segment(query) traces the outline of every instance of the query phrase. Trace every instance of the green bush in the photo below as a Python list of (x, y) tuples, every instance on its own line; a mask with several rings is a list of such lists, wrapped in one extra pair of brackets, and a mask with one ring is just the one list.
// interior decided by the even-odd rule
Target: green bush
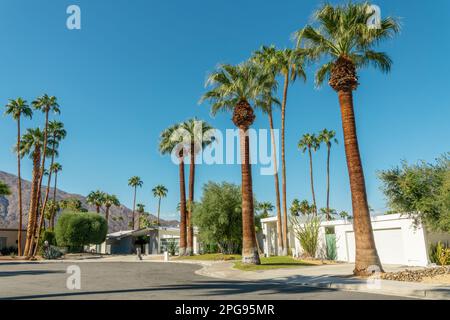
[(82, 251), (83, 246), (91, 244), (100, 244), (105, 241), (107, 233), (107, 223), (105, 218), (95, 213), (89, 213), (65, 211), (63, 212), (58, 221), (55, 230), (57, 244), (62, 247), (68, 247), (70, 252), (77, 252)]

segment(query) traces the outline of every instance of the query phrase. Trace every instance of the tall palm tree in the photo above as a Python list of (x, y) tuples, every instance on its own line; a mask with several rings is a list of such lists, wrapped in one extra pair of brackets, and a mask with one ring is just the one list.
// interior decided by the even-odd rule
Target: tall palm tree
[(88, 204), (96, 207), (96, 211), (99, 215), (100, 213), (101, 207), (103, 206), (105, 202), (105, 198), (106, 194), (103, 192), (99, 190), (95, 191), (93, 191), (89, 193), (86, 199)]
[(28, 129), (21, 139), (18, 151), (21, 157), (29, 155), (33, 161), (33, 168), (29, 210), (28, 218), (27, 233), (25, 248), (23, 254), (28, 258), (32, 256), (33, 242), (36, 229), (37, 214), (40, 196), (39, 193), (39, 185), (41, 169), (41, 160), (42, 148), (44, 144), (44, 133), (38, 128), (34, 129)]
[[(50, 172), (52, 172), (53, 173), (55, 177), (54, 179), (53, 196), (53, 203), (57, 204), (56, 195), (57, 191), (58, 173), (62, 171), (63, 168), (61, 164), (54, 162), (50, 167)], [(51, 217), (50, 224), (50, 228), (53, 229), (54, 229), (55, 219), (56, 215), (56, 211), (53, 211)]]
[[(299, 142), (298, 144), (298, 148), (304, 153), (308, 150), (310, 165), (310, 181), (312, 193), (313, 202), (314, 208), (317, 208), (314, 186), (313, 170), (313, 166), (312, 151), (317, 151), (320, 147), (320, 141), (316, 136), (315, 134), (305, 134)], [(317, 211), (315, 211), (315, 214), (317, 214)]]
[[(6, 107), (5, 115), (10, 115), (17, 123), (17, 135), (16, 150), (19, 151), (20, 146), (21, 132), (21, 118), (24, 117), (31, 119), (33, 114), (32, 110), (27, 103), (27, 101), (19, 97), (15, 100), (10, 100)], [(18, 185), (19, 211), (19, 217), (18, 240), (18, 255), (22, 257), (22, 237), (23, 221), (22, 190), (21, 167), (21, 158), (19, 152), (17, 153), (17, 163)]]
[(134, 230), (135, 226), (135, 216), (136, 202), (137, 188), (143, 186), (143, 182), (140, 177), (136, 176), (132, 176), (128, 181), (128, 185), (134, 189), (133, 211), (132, 216), (132, 227)]
[(145, 205), (140, 203), (139, 202), (136, 206), (136, 211), (138, 214), (138, 219), (137, 217), (138, 223), (138, 229), (144, 228), (142, 221), (143, 221), (143, 216), (145, 212)]
[(276, 92), (278, 85), (276, 79), (277, 71), (272, 62), (272, 58), (276, 51), (275, 47), (267, 47), (263, 46), (260, 50), (255, 52), (252, 57), (252, 61), (263, 69), (264, 71), (272, 74), (272, 83), (268, 86), (267, 97), (264, 101), (265, 102), (261, 107), (262, 111), (268, 115), (271, 138), (272, 152), (272, 160), (274, 164), (274, 176), (276, 200), (277, 218), (277, 230), (279, 254), (284, 253), (283, 228), (283, 224), (281, 214), (281, 204), (279, 180), (278, 168), (277, 151), (274, 128), (273, 115), (273, 105), (280, 105), (279, 101), (272, 95)]
[(1, 181), (0, 182), (0, 196), (6, 196), (11, 194), (10, 190), (8, 186), (8, 185)]
[(192, 215), (194, 199), (195, 176), (196, 166), (196, 156), (208, 146), (213, 143), (214, 139), (212, 132), (215, 129), (205, 121), (194, 118), (186, 121), (180, 124), (180, 129), (185, 132), (186, 135), (183, 140), (188, 144), (186, 147), (190, 157), (190, 168), (189, 181), (187, 209), (187, 242), (186, 255), (193, 255), (193, 237), (194, 233), (192, 219)]
[[(67, 133), (62, 122), (56, 121), (50, 121), (47, 128), (48, 132), (48, 146), (51, 147), (47, 150), (51, 155), (50, 169), (48, 173), (48, 179), (46, 191), (43, 202), (41, 210), (39, 225), (37, 232), (37, 243), (39, 243), (40, 235), (44, 220), (45, 214), (44, 214), (47, 207), (47, 203), (49, 196), (51, 180), (53, 171), (51, 169), (54, 163), (55, 157), (59, 156), (57, 149), (58, 149), (61, 141), (66, 137)], [(34, 256), (37, 252), (38, 246), (36, 245), (34, 249)]]
[(161, 199), (167, 197), (168, 189), (163, 185), (157, 185), (157, 186), (152, 189), (152, 190), (154, 197), (158, 198), (158, 202), (157, 219), (157, 224), (159, 227), (160, 223), (160, 213), (161, 203)]
[(248, 264), (260, 264), (260, 260), (256, 240), (254, 217), (254, 205), (252, 179), (250, 156), (250, 141), (248, 131), (250, 127), (254, 122), (256, 117), (251, 102), (256, 106), (263, 102), (265, 89), (267, 88), (268, 75), (262, 74), (254, 64), (248, 63), (244, 63), (236, 66), (226, 64), (219, 67), (217, 71), (213, 72), (209, 77), (207, 81), (207, 86), (213, 87), (202, 97), (201, 101), (208, 101), (212, 103), (211, 110), (213, 116), (220, 111), (227, 111), (233, 113), (232, 121), (239, 130), (241, 151), (242, 191), (243, 246), (242, 259), (243, 263)]
[(299, 77), (306, 80), (306, 75), (304, 70), (305, 54), (304, 50), (298, 49), (290, 49), (278, 50), (274, 47), (267, 48), (262, 50), (264, 55), (266, 55), (269, 62), (268, 68), (278, 75), (282, 76), (284, 80), (283, 95), (281, 106), (281, 154), (282, 176), (282, 201), (284, 221), (283, 240), (285, 245), (283, 254), (287, 256), (287, 251), (289, 246), (287, 234), (288, 232), (288, 224), (286, 182), (285, 139), (286, 117), (286, 111), (289, 86)]
[(321, 143), (325, 143), (327, 147), (327, 189), (326, 216), (328, 221), (330, 221), (332, 217), (331, 218), (330, 207), (330, 162), (331, 148), (333, 143), (338, 144), (338, 140), (334, 137), (336, 137), (336, 132), (332, 130), (330, 131), (326, 129), (323, 129), (319, 134), (318, 138)]
[(117, 196), (115, 195), (109, 194), (105, 194), (103, 199), (103, 203), (105, 207), (105, 218), (109, 228), (109, 220), (110, 208), (113, 206), (119, 207), (120, 206), (120, 202)]
[[(183, 143), (183, 136), (179, 134), (179, 124), (175, 124), (162, 132), (160, 138), (159, 151), (164, 155), (174, 154), (178, 158), (180, 191), (180, 232), (179, 255), (182, 256), (186, 254), (187, 238), (187, 234), (186, 230), (187, 222), (186, 197), (185, 182), (185, 176), (184, 159), (187, 153), (185, 149), (185, 145)], [(158, 241), (158, 246), (160, 245)]]
[(400, 31), (400, 26), (395, 18), (389, 17), (382, 19), (379, 26), (375, 28), (369, 27), (367, 22), (373, 13), (369, 3), (348, 4), (339, 6), (325, 5), (314, 14), (317, 27), (309, 25), (298, 31), (296, 35), (298, 46), (302, 46), (310, 50), (311, 58), (321, 61), (325, 58), (329, 61), (321, 66), (316, 75), (316, 82), (319, 86), (328, 78), (329, 84), (338, 94), (341, 112), (344, 136), (344, 141), (351, 189), (355, 231), (356, 253), (356, 263), (354, 273), (358, 275), (367, 275), (369, 266), (377, 266), (382, 268), (375, 245), (368, 204), (362, 163), (358, 143), (353, 100), (353, 92), (359, 86), (357, 70), (370, 64), (384, 72), (390, 72), (392, 61), (386, 53), (375, 51), (374, 48), (383, 40), (391, 38)]

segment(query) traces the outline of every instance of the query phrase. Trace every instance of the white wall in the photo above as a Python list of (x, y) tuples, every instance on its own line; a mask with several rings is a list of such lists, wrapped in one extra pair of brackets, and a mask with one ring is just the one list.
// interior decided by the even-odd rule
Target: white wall
[[(383, 264), (397, 264), (409, 266), (427, 266), (429, 263), (429, 257), (428, 253), (430, 244), (441, 241), (450, 243), (450, 234), (441, 234), (426, 232), (422, 226), (414, 226), (414, 220), (396, 213), (396, 215), (377, 216), (372, 218), (372, 225), (374, 233), (375, 242), (380, 259)], [(323, 222), (320, 231), (320, 250), (318, 257), (325, 257), (326, 253), (325, 227), (334, 227), (336, 236), (337, 258), (339, 261), (350, 262), (355, 262), (355, 241), (352, 223), (341, 220), (339, 221)], [(276, 218), (262, 219), (263, 231), (266, 236), (264, 248), (267, 253), (267, 234), (276, 227)], [(302, 249), (298, 240), (299, 239), (295, 239), (294, 255), (298, 256), (302, 254)], [(292, 231), (290, 237), (294, 237)]]

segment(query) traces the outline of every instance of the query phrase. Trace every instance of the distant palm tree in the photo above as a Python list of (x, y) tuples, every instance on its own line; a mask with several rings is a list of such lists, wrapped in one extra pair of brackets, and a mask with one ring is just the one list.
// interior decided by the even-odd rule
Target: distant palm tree
[(299, 77), (306, 80), (306, 75), (304, 70), (305, 52), (299, 49), (297, 50), (289, 49), (279, 50), (272, 46), (270, 47), (265, 47), (260, 51), (268, 63), (266, 65), (268, 69), (277, 75), (281, 75), (284, 80), (283, 97), (281, 105), (281, 154), (282, 176), (282, 185), (284, 226), (283, 235), (285, 245), (283, 255), (287, 255), (288, 247), (289, 247), (287, 234), (288, 232), (288, 225), (286, 181), (285, 141), (286, 111), (289, 85), (295, 81)]
[(260, 213), (260, 217), (262, 218), (266, 218), (270, 217), (270, 211), (271, 213), (274, 209), (274, 207), (272, 203), (268, 202), (260, 202), (262, 203), (258, 203), (256, 208)]
[(106, 194), (103, 192), (99, 190), (95, 191), (93, 191), (89, 193), (86, 199), (88, 204), (96, 207), (96, 211), (99, 215), (100, 214), (100, 210), (102, 206), (103, 206), (105, 202), (105, 198)]
[(195, 177), (196, 166), (195, 163), (197, 154), (203, 151), (205, 148), (213, 143), (214, 137), (212, 133), (214, 129), (211, 125), (204, 121), (194, 118), (186, 121), (180, 124), (180, 130), (184, 131), (183, 134), (185, 134), (184, 141), (188, 144), (185, 149), (189, 152), (190, 160), (189, 189), (187, 207), (187, 242), (186, 255), (193, 255), (193, 238), (194, 232), (193, 227), (192, 216), (194, 199)]
[(272, 154), (272, 159), (274, 167), (274, 176), (276, 200), (277, 218), (277, 236), (279, 252), (278, 253), (279, 255), (284, 252), (283, 225), (281, 214), (281, 203), (278, 168), (277, 149), (275, 138), (273, 115), (273, 105), (280, 105), (280, 103), (274, 95), (276, 92), (278, 87), (278, 83), (276, 80), (277, 72), (272, 63), (273, 56), (276, 49), (272, 47), (262, 47), (261, 49), (253, 54), (252, 61), (265, 71), (272, 74), (272, 82), (268, 86), (266, 93), (266, 99), (264, 99), (264, 104), (260, 106), (263, 112), (268, 115), (269, 124), (271, 136)]
[(159, 151), (164, 155), (174, 154), (178, 158), (179, 170), (180, 198), (180, 232), (179, 255), (182, 256), (186, 254), (187, 238), (187, 234), (186, 230), (187, 224), (186, 196), (185, 183), (185, 176), (184, 159), (187, 153), (185, 149), (183, 138), (179, 133), (179, 124), (175, 124), (162, 132), (160, 136)]
[(272, 78), (267, 74), (262, 74), (257, 66), (251, 63), (244, 63), (236, 66), (226, 64), (219, 67), (217, 71), (213, 72), (209, 77), (207, 81), (207, 85), (213, 88), (202, 97), (201, 101), (208, 101), (212, 103), (211, 110), (213, 116), (220, 111), (227, 111), (233, 113), (232, 121), (239, 130), (241, 151), (242, 191), (243, 246), (242, 259), (243, 263), (248, 264), (260, 264), (259, 254), (256, 239), (254, 215), (254, 205), (252, 179), (250, 156), (250, 141), (248, 133), (249, 128), (254, 122), (256, 117), (250, 102), (257, 106), (264, 102), (267, 83)]
[(304, 215), (308, 215), (309, 214), (314, 213), (314, 207), (310, 205), (308, 201), (306, 200), (301, 201), (297, 199), (294, 199), (290, 208), (291, 214), (291, 215), (295, 216), (299, 216), (300, 214)]
[[(27, 101), (21, 98), (17, 98), (16, 100), (10, 100), (6, 107), (5, 115), (10, 115), (17, 123), (17, 137), (16, 150), (18, 151), (20, 147), (21, 131), (21, 118), (23, 117), (31, 119), (33, 114), (32, 110), (27, 103)], [(21, 165), (21, 158), (19, 152), (17, 152), (17, 162), (18, 184), (19, 211), (19, 217), (18, 240), (18, 255), (22, 257), (22, 243), (23, 215), (22, 192)]]
[(107, 223), (109, 227), (109, 220), (110, 208), (113, 206), (119, 207), (120, 206), (120, 202), (117, 196), (116, 195), (106, 194), (105, 194), (103, 199), (103, 203), (105, 207), (105, 218), (107, 222)]
[[(50, 121), (48, 124), (48, 144), (50, 148), (47, 152), (51, 154), (51, 160), (48, 173), (48, 179), (46, 191), (43, 202), (39, 225), (37, 232), (37, 244), (39, 241), (44, 220), (44, 212), (47, 207), (47, 203), (49, 196), (51, 180), (53, 171), (51, 169), (54, 163), (55, 157), (60, 156), (57, 150), (61, 141), (66, 137), (67, 133), (62, 122), (54, 121)], [(38, 246), (36, 245), (34, 249), (34, 256), (37, 252)]]
[[(317, 208), (315, 193), (314, 187), (313, 166), (312, 151), (317, 151), (320, 147), (320, 142), (318, 138), (313, 134), (305, 134), (299, 142), (298, 146), (300, 150), (304, 153), (308, 151), (310, 163), (310, 180), (314, 207)], [(317, 211), (315, 211), (315, 214), (317, 214)]]
[(128, 185), (134, 188), (134, 196), (133, 205), (132, 222), (133, 230), (135, 227), (135, 218), (136, 200), (137, 188), (143, 186), (143, 182), (140, 177), (136, 176), (132, 177), (128, 180)]
[(0, 181), (0, 196), (6, 196), (11, 194), (9, 187), (4, 182)]
[(160, 226), (160, 213), (161, 203), (161, 199), (167, 197), (168, 189), (163, 185), (158, 185), (152, 189), (153, 194), (155, 198), (158, 198), (158, 202), (157, 219), (157, 225)]
[(367, 198), (364, 175), (358, 143), (353, 102), (353, 92), (359, 85), (358, 80), (357, 69), (371, 65), (385, 72), (390, 71), (392, 61), (386, 53), (374, 51), (375, 47), (384, 40), (391, 38), (400, 31), (400, 26), (396, 19), (389, 17), (383, 18), (375, 28), (369, 27), (367, 23), (374, 12), (369, 3), (349, 3), (345, 5), (334, 6), (327, 4), (321, 7), (315, 14), (316, 27), (309, 25), (300, 30), (296, 34), (298, 45), (307, 48), (311, 58), (322, 62), (326, 57), (329, 61), (321, 66), (316, 75), (316, 84), (321, 85), (328, 76), (329, 84), (338, 94), (342, 118), (346, 154), (350, 180), (355, 230), (356, 254), (354, 275), (370, 275), (368, 268), (375, 265), (382, 270), (382, 266), (376, 249)]
[(318, 138), (321, 143), (325, 143), (327, 147), (327, 197), (326, 216), (328, 221), (332, 219), (330, 212), (330, 160), (331, 148), (333, 143), (338, 144), (338, 140), (334, 137), (336, 137), (336, 132), (334, 131), (330, 131), (326, 129), (323, 129), (319, 134)]
[(42, 149), (44, 142), (44, 133), (38, 128), (34, 129), (28, 129), (21, 139), (18, 151), (21, 157), (28, 155), (32, 158), (33, 162), (32, 184), (31, 188), (27, 230), (27, 235), (25, 247), (23, 254), (28, 258), (32, 257), (33, 249), (33, 242), (36, 229), (37, 215), (40, 195), (39, 194), (39, 185), (41, 170), (41, 159)]
[[(61, 164), (54, 162), (50, 167), (50, 172), (52, 172), (55, 176), (54, 180), (53, 195), (53, 203), (57, 204), (56, 195), (57, 191), (58, 173), (62, 171), (63, 168)], [(54, 211), (53, 210), (50, 222), (50, 228), (53, 229), (54, 229), (55, 218), (56, 216), (57, 211), (58, 210)]]

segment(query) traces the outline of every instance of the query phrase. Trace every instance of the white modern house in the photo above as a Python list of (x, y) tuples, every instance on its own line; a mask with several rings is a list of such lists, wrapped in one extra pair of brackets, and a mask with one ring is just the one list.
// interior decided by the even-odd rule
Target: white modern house
[[(99, 245), (90, 246), (89, 250), (102, 254), (116, 254), (120, 255), (125, 254), (132, 254), (136, 253), (136, 249), (140, 247), (142, 254), (149, 255), (155, 255), (160, 254), (166, 251), (170, 241), (175, 241), (178, 248), (180, 236), (180, 229), (171, 227), (151, 227), (138, 230), (134, 230), (120, 231), (108, 234), (106, 238), (106, 241)], [(194, 230), (194, 235), (193, 239), (194, 245), (194, 254), (196, 254), (200, 251), (200, 247), (196, 230)]]
[[(429, 253), (431, 245), (441, 241), (445, 243), (450, 243), (450, 233), (435, 233), (429, 231), (421, 225), (415, 226), (413, 219), (403, 215), (396, 214), (394, 215), (388, 215), (372, 217), (372, 225), (374, 233), (375, 242), (381, 262), (385, 264), (395, 264), (409, 266), (425, 266), (429, 265)], [(320, 230), (319, 240), (320, 246), (318, 258), (325, 258), (327, 255), (327, 243), (330, 248), (330, 234), (335, 244), (335, 250), (336, 260), (350, 263), (355, 261), (355, 239), (352, 221), (336, 220), (336, 221), (322, 222)], [(268, 256), (277, 254), (278, 249), (277, 240), (277, 221), (276, 217), (262, 219), (264, 248), (264, 254)], [(293, 256), (301, 256), (303, 251), (299, 242), (295, 235), (292, 225), (289, 225), (289, 239)]]

